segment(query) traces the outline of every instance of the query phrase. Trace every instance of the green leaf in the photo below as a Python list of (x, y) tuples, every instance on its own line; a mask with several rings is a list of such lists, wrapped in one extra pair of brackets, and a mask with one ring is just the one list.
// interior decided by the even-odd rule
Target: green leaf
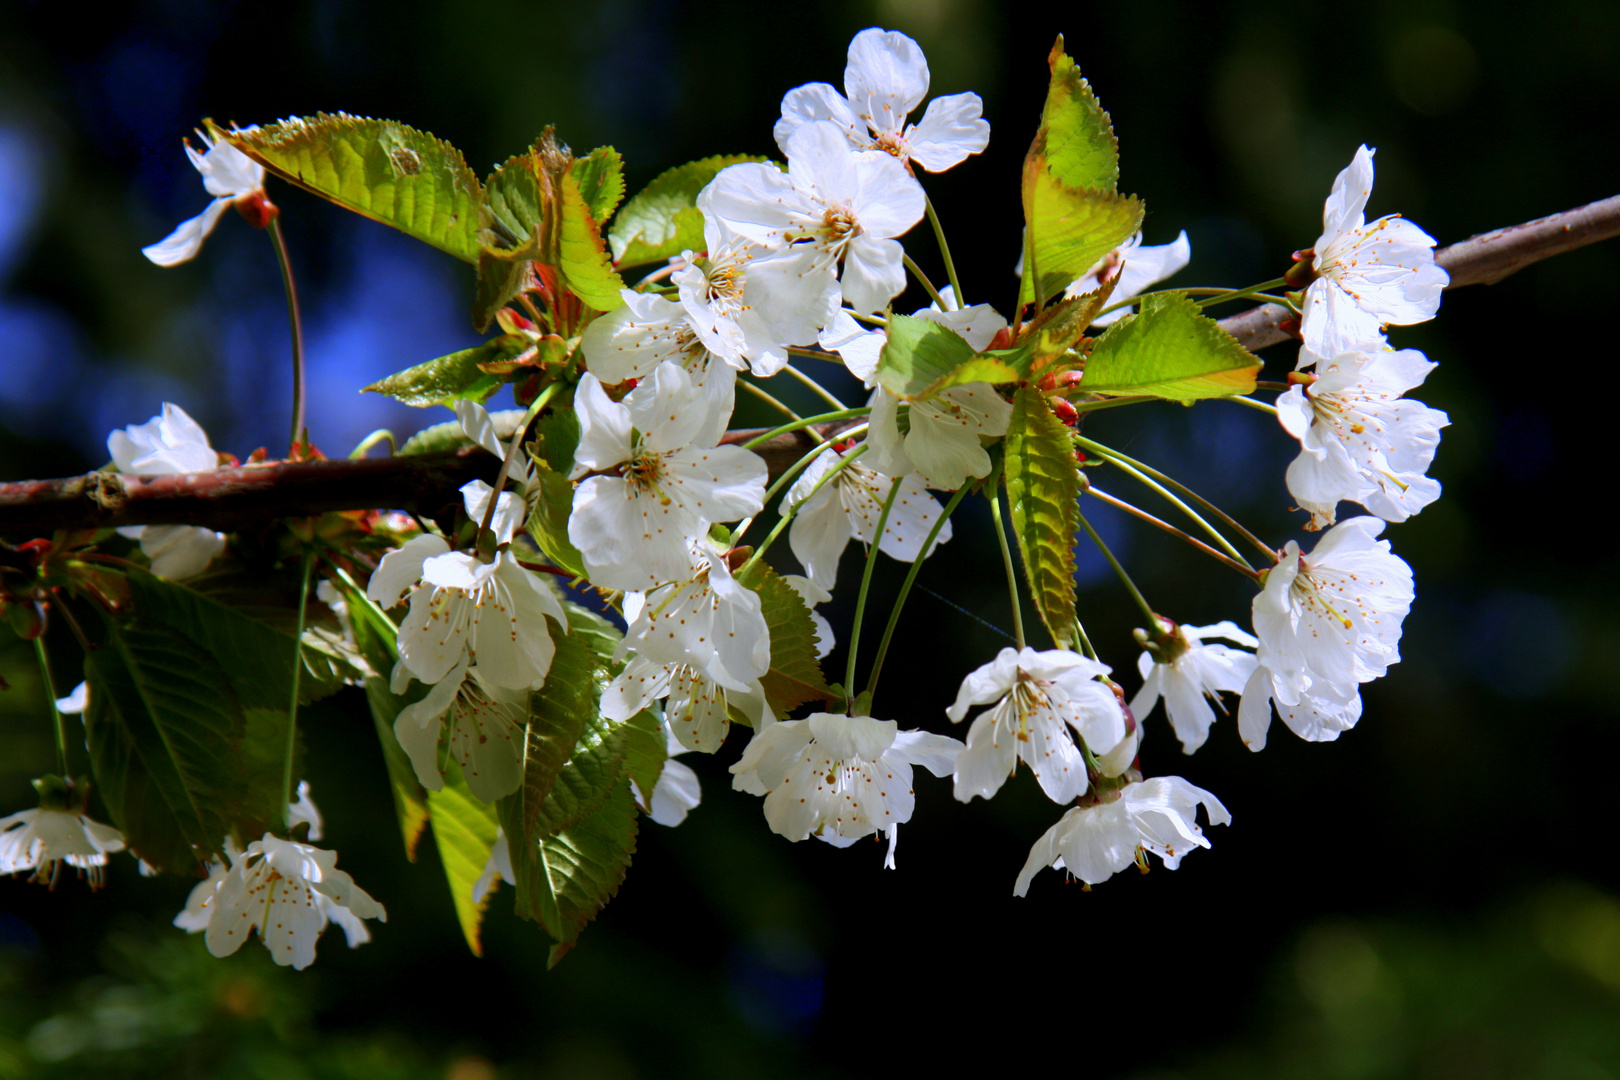
[(638, 713), (625, 722), (626, 727), (624, 770), (628, 777), (635, 782), (644, 799), (650, 804), (652, 793), (657, 784), (668, 756), (668, 745), (661, 719), (651, 709)]
[(392, 121), (322, 113), (310, 118), (294, 118), (251, 129), (228, 131), (215, 128), (216, 133), (278, 176), (353, 211), (396, 228), (470, 263), (476, 261), (480, 250), (477, 234), (484, 191), (458, 149), (431, 135)]
[(571, 409), (553, 409), (542, 415), (536, 422), (536, 438), (530, 449), (539, 495), (532, 508), (527, 528), (530, 537), (554, 565), (578, 577), (587, 576), (582, 557), (568, 537), (567, 527), (572, 508), (574, 486), (567, 478), (573, 467), (573, 457), (579, 436), (577, 413)]
[(459, 351), (398, 372), (363, 388), (363, 392), (375, 392), (393, 397), (407, 405), (418, 407), (441, 405), (452, 406), (455, 401), (464, 399), (481, 401), (490, 396), (502, 384), (500, 379), (481, 370), (478, 365), (506, 359), (512, 354), (502, 344), (486, 343), (476, 347)]
[(808, 608), (797, 592), (768, 565), (759, 561), (737, 580), (760, 595), (763, 615), (769, 631), (771, 651), (770, 668), (760, 681), (771, 709), (777, 717), (786, 717), (795, 708), (808, 701), (834, 702), (839, 697), (825, 680), (817, 654), (817, 636)]
[(721, 155), (690, 162), (662, 173), (626, 203), (613, 225), (609, 238), (615, 261), (623, 268), (664, 261), (689, 249), (699, 251), (705, 249), (703, 216), (694, 203), (697, 195), (724, 167), (745, 162), (758, 162), (766, 159), (753, 155)]
[(922, 396), (937, 382), (976, 357), (974, 351), (963, 337), (940, 324), (928, 319), (897, 314), (890, 317), (887, 329), (887, 339), (879, 358), (874, 378), (882, 387), (909, 401)]
[(475, 904), (472, 898), (473, 887), (486, 866), (495, 842), (498, 825), (496, 808), (477, 799), (468, 788), (458, 764), (451, 759), (445, 764), (443, 788), (427, 794), (435, 840), (459, 922), (468, 945), (474, 955), (481, 956), (480, 925), (489, 898)]
[(1143, 297), (1137, 313), (1118, 320), (1098, 339), (1087, 360), (1080, 390), (1103, 395), (1149, 395), (1183, 401), (1251, 393), (1262, 362), (1197, 307), (1186, 295), (1180, 292)]
[(1004, 443), (1004, 474), (1015, 532), (1034, 603), (1055, 644), (1072, 641), (1075, 612), (1073, 537), (1077, 525), (1078, 467), (1067, 428), (1055, 417), (1041, 392), (1026, 386), (1016, 393)]
[[(134, 851), (157, 869), (189, 873), (216, 851), (229, 831), (250, 839), (279, 824), (286, 793), (281, 789), (287, 706), (294, 667), (294, 637), (183, 586), (132, 569), (127, 576), (131, 601), (118, 617), (106, 616), (107, 641), (87, 657), (86, 672), (93, 700), (85, 724), (92, 763), (103, 798)], [(311, 685), (310, 698), (322, 689)]]
[[(265, 573), (222, 559), (203, 574), (189, 580), (176, 597), (205, 607), (207, 611), (249, 621), (246, 630), (268, 629), (278, 635), (275, 654), (289, 657), (286, 677), (290, 678), (290, 662), (297, 625), (299, 588), (296, 563), (278, 572)], [(345, 643), (336, 616), (313, 596), (313, 589), (307, 606), (301, 659), (305, 670), (300, 685), (300, 704), (310, 704), (365, 676), (364, 663)], [(255, 669), (251, 651), (245, 653), (223, 640), (220, 647), (233, 649), (232, 662)], [(285, 710), (287, 692), (278, 684), (268, 691), (267, 701), (281, 696), (274, 706)], [(174, 619), (191, 617), (188, 608), (173, 613)]]
[(561, 216), (558, 244), (558, 264), (569, 290), (592, 308), (605, 313), (625, 304), (620, 291), (625, 285), (614, 269), (597, 222), (581, 190), (578, 179), (570, 172), (563, 177)]
[(536, 238), (536, 230), (543, 230), (545, 219), (545, 203), (537, 170), (535, 150), (511, 158), (493, 171), (484, 183), (485, 198), (480, 219), (479, 240), (484, 247), (509, 252), (533, 244), (537, 246), (526, 257), (538, 258), (543, 245)]
[(1048, 92), (1036, 141), (1052, 174), (1070, 187), (1112, 191), (1118, 188), (1118, 146), (1109, 115), (1103, 110), (1094, 93), (1074, 62), (1063, 50), (1063, 36), (1059, 35), (1048, 59), (1051, 74)]
[(575, 944), (579, 934), (615, 894), (625, 878), (634, 852), (639, 818), (628, 784), (620, 781), (597, 811), (540, 843), (536, 861), (541, 888), (537, 890), (534, 917), (557, 943), (549, 953), (548, 968), (553, 967)]
[(571, 171), (579, 183), (582, 195), (592, 215), (598, 223), (606, 222), (625, 195), (622, 158), (612, 146), (598, 148), (585, 157), (574, 161)]

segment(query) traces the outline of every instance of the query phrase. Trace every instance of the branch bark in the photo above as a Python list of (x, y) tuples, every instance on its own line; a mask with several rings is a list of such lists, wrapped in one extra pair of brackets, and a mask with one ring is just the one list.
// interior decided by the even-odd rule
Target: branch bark
[[(95, 473), (70, 478), (0, 483), (0, 535), (22, 539), (61, 530), (152, 524), (202, 525), (223, 531), (242, 530), (279, 518), (358, 509), (392, 508), (432, 514), (457, 501), (459, 487), (474, 479), (493, 480), (499, 468), (495, 458), (477, 447), (448, 452), (355, 461), (344, 460), (248, 466), (198, 473), (148, 477)], [(1452, 275), (1448, 288), (1494, 283), (1542, 259), (1620, 235), (1620, 195), (1541, 219), (1482, 234), (1437, 251), (1436, 261)], [(1222, 320), (1221, 325), (1252, 350), (1287, 339), (1279, 325), (1290, 314), (1281, 306), (1268, 304)], [(814, 444), (802, 432), (779, 437), (757, 448), (774, 478)], [(728, 431), (724, 443), (742, 443), (762, 433), (764, 429)], [(824, 435), (842, 425), (824, 425)]]

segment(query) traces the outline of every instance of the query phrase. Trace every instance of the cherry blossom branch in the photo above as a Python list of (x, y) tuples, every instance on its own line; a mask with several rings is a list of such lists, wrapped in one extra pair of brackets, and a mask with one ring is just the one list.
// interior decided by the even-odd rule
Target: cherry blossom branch
[[(1450, 273), (1449, 290), (1476, 284), (1493, 284), (1541, 260), (1620, 235), (1620, 194), (1588, 205), (1473, 237), (1436, 251), (1436, 262)], [(1221, 326), (1252, 351), (1287, 339), (1290, 335), (1279, 328), (1282, 322), (1295, 316), (1281, 305), (1267, 304), (1219, 321)]]

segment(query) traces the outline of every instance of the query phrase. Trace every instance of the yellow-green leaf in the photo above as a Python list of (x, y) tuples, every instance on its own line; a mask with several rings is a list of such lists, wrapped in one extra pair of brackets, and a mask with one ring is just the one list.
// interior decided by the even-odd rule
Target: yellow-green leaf
[(478, 800), (467, 786), (458, 764), (451, 759), (445, 763), (442, 788), (427, 795), (435, 841), (459, 923), (470, 950), (481, 957), (480, 924), (489, 899), (473, 902), (473, 888), (486, 866), (495, 842), (498, 825), (496, 807)]
[(578, 179), (570, 172), (562, 178), (562, 208), (558, 250), (558, 264), (569, 290), (591, 307), (604, 312), (622, 306), (624, 302), (620, 294), (624, 282), (614, 270), (596, 220), (582, 193)]
[(624, 196), (625, 189), (622, 158), (612, 146), (598, 147), (585, 157), (574, 161), (570, 169), (579, 183), (583, 197), (597, 223), (606, 223)]
[(500, 379), (481, 370), (479, 365), (508, 358), (512, 352), (502, 344), (487, 342), (482, 345), (450, 354), (396, 373), (363, 388), (363, 392), (374, 392), (393, 397), (407, 405), (418, 407), (449, 405), (462, 398), (481, 402), (502, 385)]
[(663, 261), (688, 249), (701, 251), (705, 248), (703, 215), (695, 205), (696, 196), (724, 168), (734, 164), (766, 160), (755, 155), (721, 155), (690, 162), (662, 173), (626, 203), (613, 224), (609, 237), (614, 257), (620, 266), (633, 266)]
[(1078, 467), (1067, 428), (1055, 417), (1041, 392), (1032, 387), (1021, 388), (1015, 396), (1004, 446), (1004, 472), (1012, 520), (1033, 601), (1055, 644), (1072, 640), (1075, 611), (1073, 536), (1077, 525)]
[(1036, 143), (1055, 177), (1071, 187), (1116, 191), (1118, 176), (1118, 144), (1109, 118), (1075, 63), (1064, 51), (1064, 39), (1060, 34), (1049, 55), (1050, 82)]
[(1262, 362), (1213, 320), (1201, 314), (1196, 304), (1180, 292), (1143, 297), (1138, 313), (1118, 320), (1098, 339), (1087, 360), (1081, 390), (1106, 395), (1149, 395), (1183, 401), (1251, 393)]
[(1137, 231), (1145, 209), (1137, 198), (1112, 192), (1066, 185), (1044, 167), (1044, 163), (1032, 157), (1025, 163), (1024, 204), (1027, 225), (1025, 270), (1019, 303), (1044, 302), (1056, 296)]

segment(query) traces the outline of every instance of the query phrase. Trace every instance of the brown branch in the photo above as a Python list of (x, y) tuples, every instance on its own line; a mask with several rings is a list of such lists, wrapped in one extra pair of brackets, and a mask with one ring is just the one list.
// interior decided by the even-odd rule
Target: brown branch
[[(1582, 207), (1473, 237), (1435, 252), (1437, 263), (1452, 275), (1448, 289), (1477, 284), (1493, 284), (1534, 263), (1562, 253), (1620, 235), (1620, 196), (1614, 196)], [(1291, 316), (1281, 305), (1267, 304), (1219, 321), (1221, 325), (1252, 351), (1285, 340), (1288, 336), (1278, 325)]]
[[(156, 476), (134, 476), (97, 472), (69, 478), (0, 483), (0, 535), (21, 539), (48, 534), (59, 529), (92, 529), (131, 525), (182, 524), (231, 531), (262, 525), (274, 519), (357, 509), (398, 509), (431, 515), (459, 501), (458, 488), (471, 480), (493, 481), (500, 467), (497, 459), (479, 447), (452, 451), (361, 460), (334, 460), (235, 467), (205, 472)], [(815, 444), (808, 434), (792, 433), (756, 447), (774, 478)], [(728, 431), (724, 443), (741, 443), (769, 429)], [(822, 425), (830, 431), (848, 424)]]
[[(257, 526), (275, 519), (354, 509), (400, 509), (432, 514), (457, 501), (457, 488), (473, 479), (493, 480), (499, 464), (479, 448), (357, 461), (340, 460), (232, 468), (200, 473), (142, 478), (98, 472), (71, 478), (0, 483), (0, 535), (20, 539), (61, 530), (144, 524), (190, 524), (228, 531)], [(1494, 283), (1541, 259), (1620, 235), (1620, 195), (1545, 218), (1476, 236), (1438, 251), (1435, 259), (1452, 274), (1448, 288)], [(1220, 322), (1250, 349), (1259, 349), (1288, 337), (1277, 325), (1289, 315), (1283, 307), (1266, 304)], [(812, 446), (809, 434), (799, 432), (775, 438), (757, 449), (774, 478)], [(763, 433), (765, 429), (729, 431), (722, 442), (738, 444)], [(848, 425), (822, 425), (823, 436)]]

